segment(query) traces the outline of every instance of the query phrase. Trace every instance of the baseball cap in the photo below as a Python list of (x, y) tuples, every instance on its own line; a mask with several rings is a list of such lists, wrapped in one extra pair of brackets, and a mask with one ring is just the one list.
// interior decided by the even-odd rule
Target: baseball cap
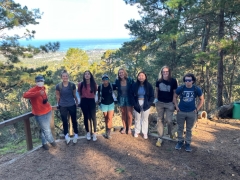
[(41, 75), (39, 75), (35, 77), (35, 82), (40, 81), (44, 81), (44, 77)]
[(102, 80), (109, 80), (109, 78), (107, 74), (105, 74), (102, 76)]

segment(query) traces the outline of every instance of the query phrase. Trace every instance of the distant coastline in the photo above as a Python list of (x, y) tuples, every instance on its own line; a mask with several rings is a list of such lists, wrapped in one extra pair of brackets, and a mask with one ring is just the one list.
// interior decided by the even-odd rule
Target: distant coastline
[(113, 49), (117, 49), (121, 48), (124, 42), (127, 42), (132, 40), (128, 38), (123, 38), (119, 39), (115, 38), (117, 39), (62, 39), (58, 40), (54, 39), (44, 40), (28, 40), (30, 41), (25, 40), (21, 40), (19, 41), (20, 45), (25, 46), (31, 45), (37, 47), (41, 46), (39, 45), (44, 45), (50, 42), (60, 42), (60, 47), (59, 51), (61, 52), (65, 52), (70, 48), (79, 48), (85, 50), (102, 50)]

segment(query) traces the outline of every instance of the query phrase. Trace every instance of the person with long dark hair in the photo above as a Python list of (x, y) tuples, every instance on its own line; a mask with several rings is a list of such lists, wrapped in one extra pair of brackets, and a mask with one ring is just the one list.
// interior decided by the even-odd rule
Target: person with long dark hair
[(68, 113), (70, 114), (71, 118), (72, 124), (74, 131), (73, 144), (77, 143), (78, 135), (78, 125), (76, 115), (76, 109), (78, 104), (78, 100), (76, 94), (76, 85), (72, 82), (69, 81), (69, 75), (66, 70), (62, 70), (64, 71), (61, 74), (61, 76), (62, 82), (56, 85), (56, 98), (60, 112), (63, 125), (64, 132), (66, 143), (69, 144), (71, 139), (70, 140), (68, 129)]
[(97, 90), (97, 85), (92, 74), (89, 70), (88, 70), (84, 72), (83, 77), (83, 81), (78, 84), (78, 91), (80, 98), (80, 105), (83, 113), (84, 119), (85, 131), (86, 129), (87, 134), (86, 136), (87, 140), (91, 140), (91, 135), (89, 130), (88, 121), (88, 120), (92, 120), (94, 129), (93, 137), (93, 141), (95, 141), (97, 140), (96, 131), (97, 122), (96, 121), (96, 108), (95, 97)]
[(157, 128), (159, 136), (159, 137), (156, 143), (156, 146), (161, 146), (163, 141), (162, 139), (164, 132), (164, 113), (166, 113), (165, 119), (168, 125), (168, 134), (169, 134), (171, 138), (173, 138), (172, 131), (172, 123), (173, 125), (172, 119), (175, 108), (173, 101), (173, 97), (176, 90), (178, 86), (176, 79), (172, 78), (171, 71), (171, 69), (167, 66), (163, 66), (160, 71), (159, 74), (157, 82), (156, 80), (155, 97), (155, 102), (156, 108), (158, 115), (158, 121)]
[(143, 137), (144, 139), (148, 139), (148, 118), (150, 110), (150, 108), (154, 100), (154, 91), (152, 85), (148, 82), (147, 77), (147, 75), (143, 72), (139, 72), (137, 76), (137, 82), (133, 84), (132, 88), (131, 89), (131, 101), (133, 105), (134, 103), (135, 129), (134, 137), (136, 137), (137, 138), (142, 129)]
[(109, 78), (107, 74), (104, 74), (102, 77), (102, 84), (98, 86), (98, 101), (100, 108), (100, 109), (103, 113), (105, 120), (106, 132), (105, 136), (107, 139), (111, 139), (112, 138), (111, 133), (112, 124), (112, 120), (114, 113), (114, 94), (113, 90), (116, 90), (116, 86), (112, 84), (109, 82)]
[(130, 96), (131, 92), (130, 92), (132, 85), (134, 82), (132, 78), (128, 77), (128, 75), (125, 69), (121, 68), (118, 71), (118, 77), (115, 82), (116, 87), (117, 87), (118, 94), (117, 101), (118, 99), (118, 104), (120, 107), (122, 118), (123, 127), (121, 131), (122, 134), (128, 133), (126, 134), (131, 134), (132, 118), (133, 105), (130, 101)]

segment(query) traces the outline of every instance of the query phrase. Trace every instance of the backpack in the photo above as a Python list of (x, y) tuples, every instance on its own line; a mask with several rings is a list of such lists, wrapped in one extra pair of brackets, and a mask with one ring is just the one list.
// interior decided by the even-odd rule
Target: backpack
[[(58, 83), (60, 94), (63, 86), (63, 83), (61, 82), (59, 83)], [(69, 81), (70, 86), (72, 90), (73, 91), (75, 90), (73, 89), (75, 84), (74, 83)]]
[[(101, 103), (102, 97), (102, 88), (103, 84), (102, 83), (100, 87), (99, 98), (99, 103)], [(116, 101), (117, 101), (116, 97), (113, 91), (112, 83), (109, 83), (112, 90), (112, 96), (115, 102)]]
[[(181, 85), (181, 90), (179, 96), (180, 99), (184, 98), (183, 97), (183, 93), (184, 87), (187, 87), (185, 85)], [(194, 89), (194, 93), (195, 99), (198, 95), (197, 94), (197, 86), (193, 85)]]

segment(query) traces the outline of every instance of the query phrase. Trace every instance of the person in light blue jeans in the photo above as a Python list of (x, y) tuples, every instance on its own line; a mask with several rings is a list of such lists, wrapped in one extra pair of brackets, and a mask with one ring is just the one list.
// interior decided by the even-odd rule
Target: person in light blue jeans
[[(177, 113), (177, 117), (178, 131), (177, 129), (178, 135), (178, 142), (176, 146), (175, 147), (176, 150), (180, 150), (184, 143), (183, 133), (185, 121), (186, 123), (186, 130), (185, 145), (185, 149), (188, 153), (192, 151), (190, 144), (191, 144), (192, 130), (193, 127), (197, 118), (197, 113), (200, 109), (202, 106), (204, 102), (204, 98), (202, 92), (200, 88), (194, 85), (196, 81), (196, 79), (194, 75), (190, 73), (188, 73), (183, 77), (184, 85), (177, 88), (173, 99), (176, 107)], [(197, 107), (195, 103), (197, 97), (199, 97), (199, 101)], [(177, 100), (178, 96), (180, 96), (180, 100), (179, 104), (177, 104)]]
[(53, 139), (52, 133), (50, 127), (50, 123), (51, 119), (52, 111), (51, 111), (46, 114), (42, 115), (35, 115), (35, 118), (37, 122), (41, 128), (41, 134), (42, 144), (47, 144), (47, 142), (54, 142), (54, 137)]

